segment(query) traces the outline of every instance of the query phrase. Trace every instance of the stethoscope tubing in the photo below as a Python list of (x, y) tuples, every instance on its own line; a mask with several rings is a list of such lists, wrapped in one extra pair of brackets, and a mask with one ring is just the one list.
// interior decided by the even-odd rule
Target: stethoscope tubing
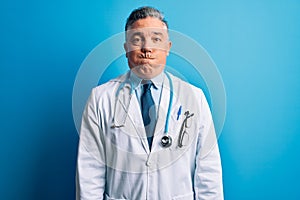
[[(167, 72), (165, 73), (168, 79), (170, 88), (170, 97), (167, 114), (166, 116), (166, 120), (165, 124), (164, 133), (165, 136), (163, 136), (161, 143), (163, 147), (167, 147), (171, 146), (172, 143), (172, 139), (170, 135), (169, 137), (169, 124), (171, 112), (171, 108), (173, 103), (173, 95), (174, 97), (173, 88), (173, 83), (169, 74)], [(131, 96), (134, 90), (133, 85), (133, 83), (127, 78), (125, 81), (120, 84), (116, 92), (116, 99), (119, 99), (118, 98), (120, 90), (121, 90), (126, 86), (124, 85), (129, 84), (130, 90), (130, 96)], [(120, 125), (116, 125), (115, 122), (112, 126), (112, 128), (119, 128), (124, 126), (124, 124)], [(164, 143), (164, 138), (168, 138), (167, 143)], [(126, 113), (127, 112), (130, 104), (130, 100), (127, 107)], [(114, 113), (114, 117), (113, 117), (115, 120), (116, 111), (115, 109)], [(117, 101), (119, 100), (115, 100)], [(128, 116), (128, 113), (127, 114)], [(126, 118), (125, 119), (126, 121)]]
[(169, 130), (169, 121), (171, 112), (171, 108), (173, 101), (173, 85), (170, 75), (167, 73), (165, 73), (169, 81), (170, 89), (170, 98), (168, 108), (166, 119), (165, 127), (164, 132), (164, 134), (168, 134)]

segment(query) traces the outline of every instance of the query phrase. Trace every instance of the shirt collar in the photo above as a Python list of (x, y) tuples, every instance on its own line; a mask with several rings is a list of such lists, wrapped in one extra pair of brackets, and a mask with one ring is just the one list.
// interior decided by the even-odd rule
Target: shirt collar
[(132, 84), (133, 88), (136, 89), (140, 84), (142, 80), (142, 79), (138, 77), (135, 73), (130, 70), (129, 79)]
[[(164, 78), (164, 72), (161, 73), (155, 77), (151, 79), (150, 79), (154, 85), (155, 90), (156, 89), (162, 87)], [(136, 89), (141, 83), (143, 79), (139, 78), (134, 72), (130, 70), (130, 73), (129, 78), (132, 84), (134, 89)]]
[(154, 85), (155, 89), (162, 87), (164, 78), (164, 72), (161, 73), (155, 77), (151, 79), (151, 80)]

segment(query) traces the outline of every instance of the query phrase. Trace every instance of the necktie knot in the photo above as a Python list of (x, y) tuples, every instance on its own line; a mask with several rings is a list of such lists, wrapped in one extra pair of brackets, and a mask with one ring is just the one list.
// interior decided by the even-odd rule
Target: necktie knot
[(144, 93), (149, 90), (150, 90), (150, 89), (153, 84), (154, 83), (151, 82), (147, 83), (143, 85), (143, 89)]

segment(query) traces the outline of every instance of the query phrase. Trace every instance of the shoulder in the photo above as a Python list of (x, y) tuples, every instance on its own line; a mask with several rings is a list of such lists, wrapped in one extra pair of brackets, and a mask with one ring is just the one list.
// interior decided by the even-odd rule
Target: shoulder
[(183, 93), (188, 94), (188, 92), (192, 92), (189, 94), (194, 94), (199, 97), (204, 97), (204, 94), (201, 88), (195, 86), (191, 84), (186, 81), (185, 81), (180, 78), (169, 73), (168, 73), (170, 76), (173, 83), (174, 90), (177, 92), (185, 92)]
[(121, 83), (125, 81), (126, 78), (128, 73), (126, 73), (112, 79), (107, 82), (97, 86), (92, 89), (92, 95), (97, 96), (95, 97), (100, 97), (109, 96), (115, 92)]
[(174, 96), (177, 102), (181, 104), (185, 109), (194, 111), (194, 113), (206, 117), (208, 116), (210, 118), (211, 114), (210, 113), (210, 109), (208, 104), (207, 99), (202, 89), (195, 86), (173, 75), (170, 75), (171, 79), (173, 83)]

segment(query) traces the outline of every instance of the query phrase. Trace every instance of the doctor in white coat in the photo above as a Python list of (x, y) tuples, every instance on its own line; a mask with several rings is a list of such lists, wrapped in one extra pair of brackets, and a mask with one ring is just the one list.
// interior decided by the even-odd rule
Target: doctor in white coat
[(76, 191), (77, 200), (123, 199), (140, 200), (144, 199), (153, 200), (169, 200), (173, 199), (182, 200), (204, 199), (219, 200), (223, 199), (222, 172), (218, 145), (211, 114), (205, 97), (201, 89), (195, 87), (164, 71), (171, 44), (168, 35), (168, 26), (161, 12), (151, 7), (142, 7), (133, 11), (127, 20), (126, 27), (126, 41), (124, 45), (130, 71), (123, 75), (93, 89), (87, 103), (83, 114), (79, 140), (76, 180), (77, 184)]

